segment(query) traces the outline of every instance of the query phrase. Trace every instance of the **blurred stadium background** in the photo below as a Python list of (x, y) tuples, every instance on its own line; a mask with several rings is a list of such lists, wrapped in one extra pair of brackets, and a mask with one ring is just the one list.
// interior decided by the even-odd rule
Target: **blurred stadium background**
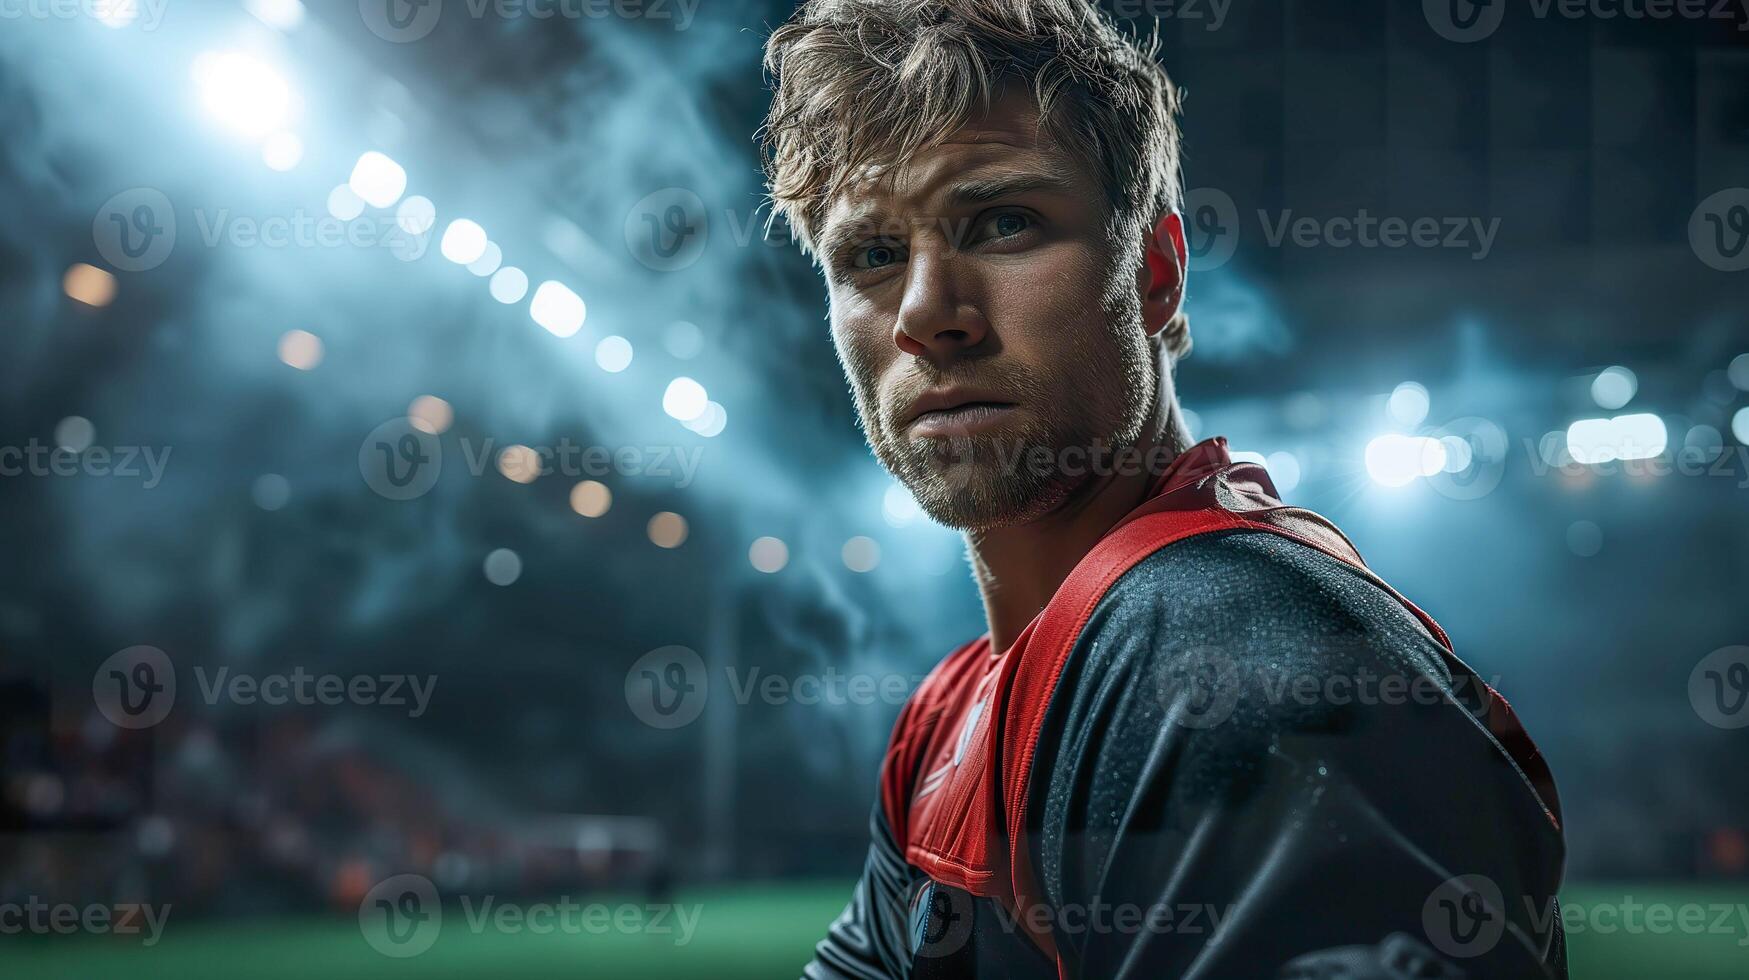
[[(0, 11), (0, 465), (0, 859), (0, 903), (171, 904), (159, 943), (118, 935), (0, 934), (5, 976), (793, 976), (859, 871), (878, 755), (904, 690), (983, 621), (956, 536), (928, 522), (867, 454), (829, 342), (820, 283), (780, 225), (767, 232), (753, 135), (764, 110), (760, 43), (790, 5), (750, 0), (6, 1)], [(1179, 374), (1195, 430), (1262, 457), (1287, 499), (1330, 515), (1385, 577), (1443, 621), (1460, 652), (1513, 700), (1554, 766), (1569, 819), (1568, 905), (1594, 912), (1649, 905), (1730, 909), (1726, 926), (1696, 930), (1596, 926), (1570, 935), (1576, 976), (1749, 976), (1749, 665), (1749, 270), (1749, 16), (1737, 6), (1632, 17), (1615, 4), (1117, 1), (1109, 7), (1135, 31), (1160, 31), (1163, 61), (1185, 89), (1194, 352)], [(513, 902), (696, 903), (697, 935), (471, 933), (455, 901), (488, 893)], [(445, 898), (445, 931), (425, 954), (398, 960), (373, 949), (357, 913), (374, 883), (403, 872), (429, 878)], [(231, 675), (413, 678), (429, 701), (268, 704), (209, 686)], [(110, 671), (138, 680), (142, 655), (176, 679), (174, 708), (137, 729), (99, 691)], [(710, 696), (652, 707), (649, 668), (678, 666)], [(1370, 219), (1437, 226), (1420, 245), (1354, 241)]]

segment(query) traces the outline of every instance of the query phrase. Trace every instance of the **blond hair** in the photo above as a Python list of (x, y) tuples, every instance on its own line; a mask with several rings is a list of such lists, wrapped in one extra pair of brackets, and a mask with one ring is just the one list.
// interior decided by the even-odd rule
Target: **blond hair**
[(904, 165), (918, 151), (941, 142), (969, 120), (975, 106), (985, 110), (1009, 81), (1024, 83), (1032, 95), (1041, 129), (1096, 172), (1108, 198), (1113, 242), (1135, 242), (1161, 215), (1180, 207), (1178, 91), (1155, 60), (1158, 35), (1145, 42), (1125, 36), (1088, 0), (809, 0), (767, 40), (764, 64), (773, 86), (772, 105), (760, 138), (773, 218), (781, 216), (809, 255), (829, 204), (851, 179), (870, 166)]

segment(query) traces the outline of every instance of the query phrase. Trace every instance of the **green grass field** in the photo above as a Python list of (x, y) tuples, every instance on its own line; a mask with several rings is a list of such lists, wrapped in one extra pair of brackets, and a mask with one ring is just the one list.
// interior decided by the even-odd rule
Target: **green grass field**
[[(364, 940), (355, 920), (341, 917), (253, 925), (177, 923), (173, 910), (160, 943), (150, 948), (122, 937), (0, 937), (0, 977), (28, 980), (148, 980), (153, 977), (180, 980), (349, 980), (366, 977), (477, 978), (528, 980), (571, 977), (738, 980), (792, 977), (848, 893), (848, 884), (836, 883), (767, 885), (680, 894), (676, 901), (700, 911), (692, 939), (682, 946), (675, 935), (530, 933), (469, 930), (463, 911), (446, 908), (437, 944), (416, 958), (392, 959), (375, 952)], [(1569, 936), (1573, 976), (1585, 980), (1728, 980), (1749, 978), (1749, 925), (1734, 906), (1749, 905), (1749, 887), (1635, 885), (1574, 886), (1563, 894), (1563, 903), (1587, 910), (1620, 909), (1628, 899), (1639, 905), (1732, 907), (1727, 932), (1680, 933), (1673, 924), (1668, 933), (1586, 930)], [(1715, 927), (1716, 913), (1704, 915), (1706, 929)]]

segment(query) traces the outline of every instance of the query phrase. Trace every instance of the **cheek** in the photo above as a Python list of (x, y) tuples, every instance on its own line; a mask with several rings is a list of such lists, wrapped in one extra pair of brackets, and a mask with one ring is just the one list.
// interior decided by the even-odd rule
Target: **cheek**
[(835, 351), (859, 405), (866, 412), (872, 411), (877, 403), (878, 381), (893, 357), (883, 352), (881, 327), (867, 314), (847, 313), (835, 305), (832, 316), (832, 334)]
[(1117, 341), (1104, 298), (1105, 265), (1085, 247), (1062, 247), (999, 278), (991, 292), (989, 314), (1003, 340), (1004, 354), (1030, 366), (1037, 377), (1067, 379), (1116, 369)]

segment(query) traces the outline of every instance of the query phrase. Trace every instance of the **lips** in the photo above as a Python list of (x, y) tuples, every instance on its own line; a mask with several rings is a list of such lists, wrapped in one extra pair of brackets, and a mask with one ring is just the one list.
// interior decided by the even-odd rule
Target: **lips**
[(902, 428), (914, 435), (926, 437), (968, 435), (997, 424), (1019, 407), (995, 393), (968, 389), (941, 389), (926, 393), (914, 401), (908, 409)]

